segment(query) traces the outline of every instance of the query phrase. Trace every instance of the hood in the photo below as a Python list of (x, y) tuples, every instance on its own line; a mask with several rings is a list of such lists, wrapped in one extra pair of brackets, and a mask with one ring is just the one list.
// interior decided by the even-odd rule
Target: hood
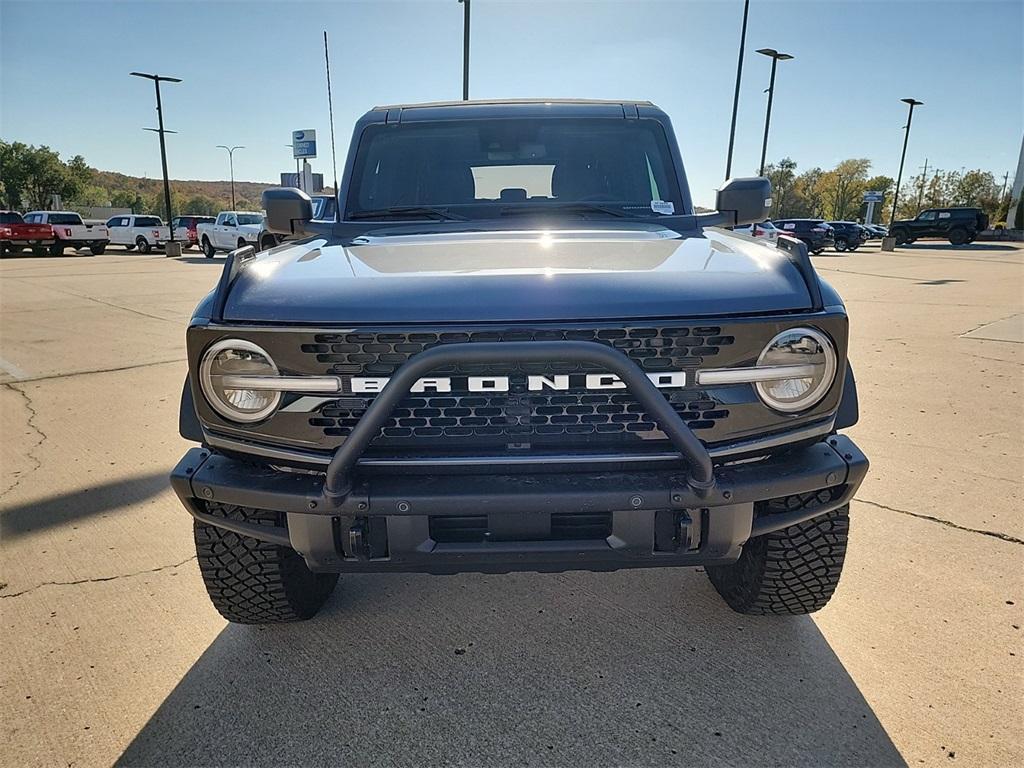
[(800, 274), (784, 253), (749, 237), (714, 228), (688, 237), (657, 226), (641, 224), (614, 228), (364, 235), (345, 246), (323, 237), (283, 245), (262, 253), (241, 267), (224, 305), (224, 321), (320, 324), (438, 323), (585, 320), (725, 315), (780, 312), (807, 309), (812, 301)]

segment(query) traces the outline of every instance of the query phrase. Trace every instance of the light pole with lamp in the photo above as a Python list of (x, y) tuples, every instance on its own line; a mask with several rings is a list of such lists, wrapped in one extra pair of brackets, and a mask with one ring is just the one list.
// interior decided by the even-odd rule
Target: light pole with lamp
[(908, 121), (905, 127), (905, 133), (898, 175), (894, 196), (892, 211), (889, 224), (891, 228), (896, 216), (899, 195), (906, 154), (914, 107), (924, 103), (909, 97), (900, 100), (909, 105)]
[(245, 148), (244, 146), (237, 146), (229, 147), (225, 145), (217, 145), (217, 148), (223, 148), (228, 152), (229, 156), (230, 181), (231, 187), (231, 204), (232, 210), (236, 210), (235, 193), (233, 171), (233, 151)]
[(147, 73), (137, 72), (130, 72), (130, 76), (136, 76), (152, 80), (155, 86), (158, 118), (158, 129), (147, 129), (158, 133), (160, 146), (163, 178), (164, 193), (167, 219), (169, 228), (170, 241), (175, 242), (173, 225), (165, 143), (164, 134), (172, 131), (164, 131), (160, 87), (160, 82), (164, 81), (178, 83), (183, 81), (179, 78), (170, 77)]
[(769, 48), (757, 50), (757, 53), (770, 57), (772, 61), (769, 89), (767, 89), (768, 97), (766, 116), (761, 157), (758, 176), (763, 176), (764, 172), (771, 114), (772, 108), (777, 65), (778, 61), (792, 60), (794, 56)]

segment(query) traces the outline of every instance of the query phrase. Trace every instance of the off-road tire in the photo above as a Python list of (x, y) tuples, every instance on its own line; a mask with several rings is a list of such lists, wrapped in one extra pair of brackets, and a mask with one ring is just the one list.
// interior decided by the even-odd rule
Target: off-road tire
[(909, 244), (913, 242), (907, 230), (903, 229), (895, 229), (889, 235), (894, 238), (897, 246)]
[[(318, 574), (310, 571), (302, 557), (293, 549), (254, 539), (195, 521), (194, 530), (198, 564), (210, 598), (218, 612), (228, 621), (245, 624), (267, 624), (306, 620), (314, 616), (331, 594), (338, 580), (338, 574)], [(284, 515), (280, 512), (209, 503), (206, 510), (209, 514), (267, 526), (282, 526)]]
[(966, 229), (962, 227), (955, 227), (950, 230), (948, 237), (949, 241), (952, 245), (958, 246), (966, 244), (969, 240), (969, 235)]
[(743, 547), (742, 554), (736, 563), (725, 566), (709, 566), (706, 571), (714, 587), (732, 609), (740, 613), (759, 615), (769, 614), (796, 615), (811, 613), (824, 607), (832, 596), (839, 581), (846, 550), (849, 527), (849, 504), (839, 509), (788, 528), (751, 539)]
[(206, 258), (214, 258), (216, 251), (208, 237), (204, 236), (201, 243), (201, 248)]

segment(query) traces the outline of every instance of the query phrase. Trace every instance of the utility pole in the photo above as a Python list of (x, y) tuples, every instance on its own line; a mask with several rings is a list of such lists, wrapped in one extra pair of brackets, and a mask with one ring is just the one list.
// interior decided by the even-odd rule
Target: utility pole
[(778, 61), (783, 61), (793, 59), (793, 56), (785, 53), (781, 53), (773, 49), (766, 48), (757, 50), (757, 53), (770, 57), (772, 61), (770, 80), (770, 84), (767, 91), (768, 97), (765, 125), (761, 157), (758, 176), (763, 176), (764, 172), (771, 114), (777, 65)]
[(470, 54), (470, 0), (459, 0), (464, 6), (463, 55), (463, 75), (462, 98), (465, 101), (469, 100), (469, 76)]
[(235, 194), (233, 170), (233, 151), (244, 148), (244, 146), (237, 146), (229, 147), (225, 145), (217, 145), (217, 148), (223, 148), (228, 152), (229, 156), (230, 177), (231, 193), (231, 204), (232, 210), (236, 210)]
[(744, 5), (740, 44), (738, 58), (732, 114), (728, 149), (727, 154), (727, 163), (725, 176), (726, 180), (730, 179), (734, 144), (742, 71), (749, 7), (749, 0), (744, 0)]
[(1004, 173), (1004, 180), (1000, 196), (1000, 202), (1005, 198), (1007, 183), (1008, 185), (1009, 172)]
[(905, 159), (912, 119), (914, 107), (924, 103), (911, 98), (900, 99), (909, 105), (908, 121), (905, 127), (905, 135), (900, 164), (894, 197), (892, 211), (889, 224), (890, 228), (895, 220)]
[(162, 76), (154, 74), (135, 72), (131, 72), (130, 75), (153, 80), (155, 87), (158, 118), (158, 129), (147, 128), (146, 130), (157, 132), (159, 136), (163, 177), (164, 194), (167, 220), (169, 228), (170, 241), (175, 242), (172, 216), (171, 202), (164, 133), (174, 133), (174, 131), (165, 131), (163, 121), (160, 87), (160, 81), (179, 83), (183, 81), (179, 78)]
[(917, 207), (919, 212), (922, 207), (923, 203), (923, 197), (926, 183), (927, 183), (928, 164), (928, 160), (926, 157), (923, 167)]

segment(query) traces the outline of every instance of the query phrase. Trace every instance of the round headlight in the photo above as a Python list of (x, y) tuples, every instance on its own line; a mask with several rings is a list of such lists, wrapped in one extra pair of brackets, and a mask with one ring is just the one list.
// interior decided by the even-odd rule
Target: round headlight
[(758, 360), (758, 367), (768, 369), (784, 366), (792, 370), (778, 372), (791, 374), (783, 378), (759, 380), (756, 384), (757, 392), (765, 404), (776, 410), (789, 413), (806, 410), (820, 401), (830, 388), (836, 374), (836, 353), (833, 345), (827, 336), (819, 331), (807, 328), (794, 328), (780, 333), (765, 347)]
[(200, 369), (200, 380), (203, 392), (210, 405), (221, 415), (232, 421), (249, 423), (259, 421), (267, 417), (277, 408), (282, 396), (280, 391), (238, 388), (233, 379), (250, 376), (278, 376), (278, 370), (268, 353), (255, 344), (244, 340), (230, 339), (216, 342), (204, 354)]

